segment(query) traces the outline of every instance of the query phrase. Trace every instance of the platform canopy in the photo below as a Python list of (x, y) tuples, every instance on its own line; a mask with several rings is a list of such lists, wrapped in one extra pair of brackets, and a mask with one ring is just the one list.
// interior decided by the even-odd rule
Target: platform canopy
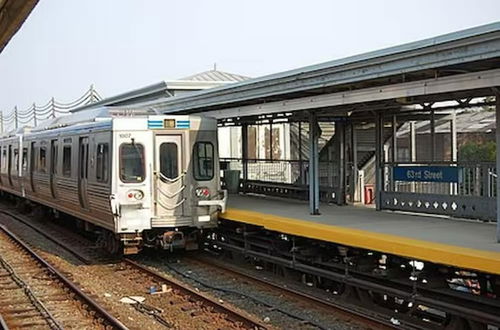
[(20, 28), (38, 2), (38, 0), (0, 0), (0, 54), (11, 39)]
[(491, 88), (500, 85), (500, 22), (494, 23), (376, 51), (249, 80), (188, 95), (156, 101), (151, 103), (158, 111), (173, 114), (203, 113), (220, 119), (274, 114), (307, 110), (314, 110), (320, 119), (323, 114), (330, 116), (335, 113), (342, 116), (353, 111), (361, 111), (365, 112), (382, 110), (386, 113), (392, 110), (401, 111), (401, 105), (485, 96), (491, 95)]

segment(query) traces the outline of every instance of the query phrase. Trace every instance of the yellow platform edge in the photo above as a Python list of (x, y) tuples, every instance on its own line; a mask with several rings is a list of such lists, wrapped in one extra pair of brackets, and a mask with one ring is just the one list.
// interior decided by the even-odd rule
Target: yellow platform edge
[(223, 219), (261, 226), (269, 230), (315, 239), (397, 255), (418, 260), (428, 261), (436, 263), (495, 274), (500, 274), (500, 253), (467, 248), (399, 236), (337, 226), (322, 224), (298, 219), (283, 217), (251, 211), (230, 208), (220, 216)]

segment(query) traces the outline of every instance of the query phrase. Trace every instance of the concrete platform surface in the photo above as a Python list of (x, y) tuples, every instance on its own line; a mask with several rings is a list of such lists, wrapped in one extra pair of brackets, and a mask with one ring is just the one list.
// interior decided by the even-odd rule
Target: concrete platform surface
[(341, 206), (321, 205), (321, 216), (310, 216), (308, 204), (300, 201), (280, 200), (253, 196), (229, 195), (229, 209), (221, 217), (226, 219), (259, 225), (271, 230), (379, 251), (449, 265), (500, 274), (500, 244), (495, 241), (495, 224), (419, 215), (398, 213), (386, 211), (382, 212), (362, 206)]

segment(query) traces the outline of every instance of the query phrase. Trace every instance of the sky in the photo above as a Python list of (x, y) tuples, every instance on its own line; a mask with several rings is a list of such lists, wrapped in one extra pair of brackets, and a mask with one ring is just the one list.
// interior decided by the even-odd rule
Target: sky
[(218, 70), (256, 77), (427, 38), (500, 20), (500, 0), (415, 0), (411, 1), (399, 0), (299, 0), (185, 0), (179, 1), (157, 0), (41, 0), (29, 18), (0, 55), (0, 110), (9, 114), (16, 104), (22, 112), (33, 103), (44, 104), (53, 96), (61, 102), (68, 102), (80, 97), (92, 83), (102, 96), (110, 96), (165, 80), (172, 80), (211, 69), (216, 62)]

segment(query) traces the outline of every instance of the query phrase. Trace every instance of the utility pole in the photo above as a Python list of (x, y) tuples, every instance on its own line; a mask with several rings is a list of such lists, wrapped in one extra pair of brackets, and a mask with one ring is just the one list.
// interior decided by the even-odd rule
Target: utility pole
[(51, 107), (52, 115), (51, 113), (52, 118), (55, 118), (55, 101), (53, 96), (51, 99)]
[(37, 116), (36, 105), (37, 104), (33, 103), (33, 108), (34, 124), (35, 128), (37, 125)]
[(17, 131), (18, 127), (18, 110), (16, 105), (14, 108), (14, 120), (15, 128)]

